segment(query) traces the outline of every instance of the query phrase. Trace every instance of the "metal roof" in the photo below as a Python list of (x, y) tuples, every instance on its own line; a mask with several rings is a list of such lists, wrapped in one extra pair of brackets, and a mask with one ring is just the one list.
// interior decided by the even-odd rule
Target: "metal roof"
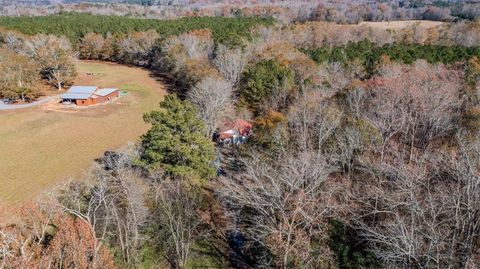
[(73, 86), (66, 92), (69, 93), (73, 93), (77, 94), (78, 93), (87, 94), (92, 94), (96, 91), (97, 87), (95, 86)]
[(116, 91), (118, 91), (118, 89), (114, 88), (104, 88), (106, 89), (101, 89), (95, 92), (95, 95), (102, 96), (106, 96)]
[(92, 95), (89, 93), (73, 93), (67, 92), (60, 97), (63, 99), (87, 99)]

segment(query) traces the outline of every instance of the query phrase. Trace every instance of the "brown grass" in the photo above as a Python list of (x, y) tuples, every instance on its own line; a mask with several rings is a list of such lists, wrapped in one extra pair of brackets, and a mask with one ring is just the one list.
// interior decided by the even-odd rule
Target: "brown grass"
[(387, 30), (385, 29), (397, 30), (412, 26), (416, 24), (417, 25), (426, 28), (431, 28), (439, 26), (443, 24), (443, 22), (436, 21), (420, 20), (411, 20), (409, 21), (393, 21), (371, 22), (362, 22), (357, 25), (360, 26), (366, 26), (378, 29)]
[[(164, 86), (154, 78), (145, 69), (123, 66), (118, 64), (86, 61), (79, 61), (78, 66), (79, 75), (76, 81), (76, 85), (96, 85), (102, 87), (116, 87), (129, 92), (126, 96), (121, 97), (113, 103), (84, 109), (52, 109), (60, 106), (53, 104), (48, 104), (33, 108), (10, 111), (0, 111), (0, 189), (0, 201), (11, 203), (22, 202), (30, 199), (67, 177), (75, 176), (91, 165), (93, 159), (102, 155), (105, 150), (118, 148), (130, 141), (136, 142), (139, 136), (147, 130), (148, 126), (142, 120), (143, 113), (154, 109), (166, 93)], [(85, 72), (95, 72), (96, 76), (86, 76)]]

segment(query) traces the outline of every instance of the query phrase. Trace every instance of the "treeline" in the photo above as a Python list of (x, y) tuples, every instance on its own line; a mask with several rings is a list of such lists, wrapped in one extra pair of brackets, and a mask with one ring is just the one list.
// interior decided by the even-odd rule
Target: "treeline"
[(50, 35), (39, 34), (31, 37), (23, 36), (10, 32), (0, 33), (0, 72), (2, 75), (0, 78), (0, 98), (6, 99), (12, 103), (18, 100), (27, 101), (32, 101), (43, 94), (42, 89), (48, 85), (57, 89), (61, 90), (72, 83), (76, 75), (76, 70), (74, 61), (75, 57), (75, 53), (67, 39)]
[(345, 45), (351, 42), (355, 43), (360, 42), (366, 39), (380, 46), (393, 43), (406, 43), (444, 45), (451, 46), (460, 45), (468, 47), (472, 47), (477, 46), (480, 41), (480, 21), (448, 23), (434, 23), (422, 21), (416, 22), (409, 22), (407, 21), (398, 23), (398, 27), (386, 28), (382, 24), (378, 25), (370, 24), (366, 23), (357, 25), (340, 25), (335, 23), (317, 22), (298, 23), (282, 27), (278, 27), (260, 28), (255, 32), (264, 38), (268, 38), (273, 42), (286, 42), (300, 48), (315, 48), (325, 46), (335, 47)]
[(474, 57), (480, 57), (480, 47), (466, 47), (458, 45), (446, 46), (448, 45), (420, 44), (408, 44), (400, 43), (386, 44), (382, 46), (378, 46), (366, 39), (359, 42), (349, 42), (345, 45), (336, 47), (326, 46), (315, 48), (302, 49), (302, 51), (309, 55), (316, 63), (335, 62), (346, 63), (355, 60), (359, 60), (368, 70), (371, 74), (382, 59), (382, 56), (386, 56), (391, 60), (410, 64), (420, 59), (424, 59), (428, 62), (433, 64), (437, 63), (450, 64), (457, 62), (464, 62)]
[(179, 34), (197, 29), (211, 29), (213, 36), (218, 42), (225, 43), (237, 43), (240, 39), (249, 37), (251, 27), (259, 24), (266, 25), (272, 25), (273, 19), (264, 19), (256, 17), (236, 18), (212, 17), (191, 17), (174, 20), (137, 19), (118, 16), (104, 16), (76, 13), (66, 13), (58, 15), (31, 17), (0, 17), (0, 27), (10, 30), (15, 30), (28, 35), (33, 35), (41, 33), (67, 37), (74, 44), (78, 44), (78, 41), (88, 33), (92, 32), (106, 36), (107, 34), (118, 35), (134, 32), (153, 30), (165, 37)]
[(65, 11), (70, 12), (79, 12), (103, 15), (116, 15), (146, 18), (167, 19), (195, 16), (221, 16), (225, 17), (254, 16), (272, 17), (286, 23), (297, 21), (315, 20), (342, 23), (357, 23), (363, 21), (421, 20), (449, 21), (458, 20), (473, 20), (479, 16), (479, 4), (473, 1), (410, 0), (374, 1), (361, 0), (357, 1), (350, 1), (346, 0), (336, 1), (323, 0), (301, 1), (288, 0), (275, 2), (271, 1), (237, 1), (233, 0), (227, 1), (156, 1), (152, 0), (138, 1), (117, 1), (113, 3), (106, 1), (91, 1), (79, 3), (75, 1), (63, 1), (64, 5), (53, 4), (48, 1), (30, 1), (3, 1), (2, 14), (13, 16), (23, 15), (34, 16), (49, 14), (57, 14)]

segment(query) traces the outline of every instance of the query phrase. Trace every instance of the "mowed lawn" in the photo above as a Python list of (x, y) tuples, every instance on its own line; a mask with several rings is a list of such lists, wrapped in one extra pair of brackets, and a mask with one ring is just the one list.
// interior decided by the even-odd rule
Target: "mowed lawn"
[[(147, 70), (110, 63), (85, 61), (78, 61), (78, 76), (76, 80), (76, 85), (95, 85), (101, 87), (116, 87), (127, 91), (127, 95), (121, 97), (113, 103), (84, 109), (64, 109), (57, 105), (53, 106), (42, 105), (38, 107), (11, 111), (0, 111), (0, 202), (13, 203), (26, 201), (47, 190), (55, 184), (67, 178), (81, 175), (84, 170), (90, 166), (95, 158), (102, 156), (104, 151), (116, 149), (129, 142), (136, 142), (141, 134), (148, 130), (148, 125), (144, 123), (142, 117), (143, 113), (156, 108), (166, 92), (164, 86), (149, 74)], [(87, 72), (94, 72), (95, 76), (86, 76)]]

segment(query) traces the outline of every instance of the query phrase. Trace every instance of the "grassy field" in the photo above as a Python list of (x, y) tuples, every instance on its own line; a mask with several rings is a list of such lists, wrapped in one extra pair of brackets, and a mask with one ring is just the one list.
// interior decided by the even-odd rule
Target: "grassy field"
[[(34, 197), (65, 178), (78, 175), (86, 168), (90, 166), (94, 158), (101, 156), (105, 150), (115, 149), (124, 145), (129, 141), (137, 141), (139, 136), (147, 130), (148, 126), (142, 120), (142, 114), (155, 108), (166, 93), (164, 86), (149, 74), (148, 70), (109, 63), (79, 61), (78, 66), (79, 75), (76, 81), (76, 85), (96, 85), (100, 87), (117, 87), (129, 93), (112, 103), (84, 109), (65, 109), (57, 104), (48, 104), (37, 107), (12, 111), (0, 111), (0, 202), (14, 203), (25, 201)], [(87, 76), (86, 72), (94, 72), (96, 76)]]
[(393, 21), (371, 22), (362, 22), (357, 25), (360, 26), (366, 26), (374, 28), (386, 30), (386, 29), (397, 30), (401, 29), (415, 25), (425, 28), (432, 28), (440, 26), (445, 23), (439, 21), (419, 20), (410, 20), (408, 21)]

